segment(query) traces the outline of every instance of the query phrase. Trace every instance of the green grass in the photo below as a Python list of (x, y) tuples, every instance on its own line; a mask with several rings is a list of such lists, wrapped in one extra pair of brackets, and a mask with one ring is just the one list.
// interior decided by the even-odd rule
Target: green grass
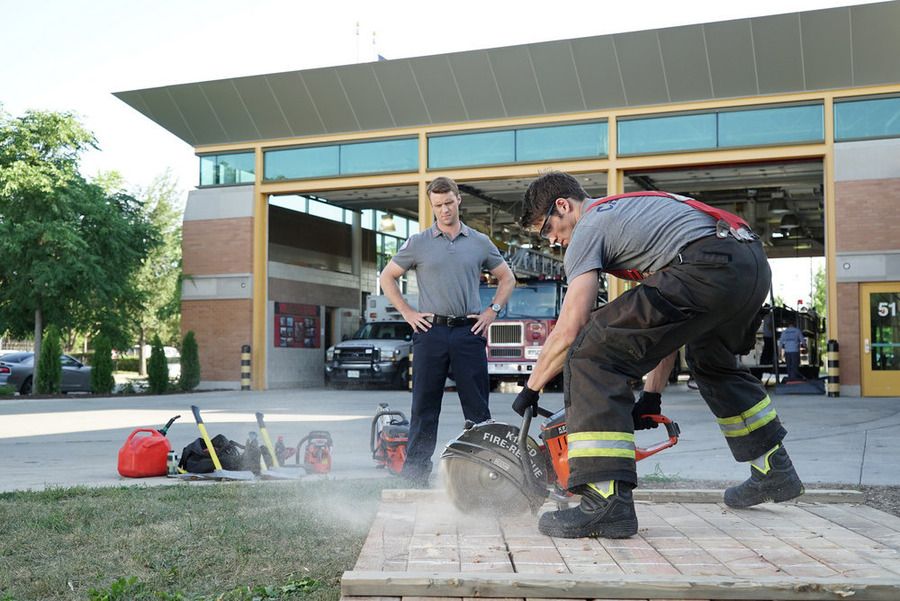
[(162, 487), (74, 488), (0, 494), (0, 601), (87, 599), (93, 601), (146, 600), (181, 601), (305, 599), (312, 601), (336, 601), (340, 596), (340, 574), (353, 567), (376, 510), (381, 491), (390, 481), (362, 480), (307, 483), (279, 482), (182, 484)]

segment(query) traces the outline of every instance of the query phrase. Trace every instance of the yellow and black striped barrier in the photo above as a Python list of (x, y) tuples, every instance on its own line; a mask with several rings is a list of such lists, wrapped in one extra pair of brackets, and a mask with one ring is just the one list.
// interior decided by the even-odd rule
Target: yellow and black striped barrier
[(408, 389), (411, 393), (413, 386), (413, 380), (412, 382), (413, 374), (413, 352), (411, 351), (409, 356), (408, 371)]
[(826, 358), (827, 356), (827, 397), (840, 397), (839, 343), (835, 340), (828, 340)]
[(241, 391), (249, 391), (251, 388), (251, 349), (250, 345), (243, 345), (241, 349)]

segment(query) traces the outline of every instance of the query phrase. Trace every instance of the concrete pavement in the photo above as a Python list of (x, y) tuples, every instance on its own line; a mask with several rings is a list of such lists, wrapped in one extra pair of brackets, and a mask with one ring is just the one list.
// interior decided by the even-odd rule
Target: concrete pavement
[[(254, 411), (264, 411), (271, 436), (282, 434), (290, 447), (312, 429), (330, 430), (335, 443), (332, 478), (387, 477), (373, 465), (369, 448), (371, 420), (380, 401), (409, 415), (410, 393), (394, 391), (306, 389), (257, 392), (209, 392), (179, 395), (94, 398), (74, 395), (64, 399), (31, 399), (17, 396), (0, 402), (0, 491), (76, 485), (96, 486), (172, 483), (167, 478), (123, 479), (116, 472), (118, 450), (134, 427), (159, 427), (175, 414), (183, 416), (168, 432), (176, 452), (199, 435), (189, 408), (192, 403), (200, 406), (211, 435), (222, 433), (241, 443), (256, 426)], [(777, 410), (789, 432), (786, 445), (804, 481), (845, 484), (900, 485), (900, 398), (875, 398), (773, 395)], [(639, 463), (639, 475), (678, 479), (743, 480), (748, 467), (734, 463), (714, 420), (697, 392), (680, 385), (670, 386), (664, 394), (663, 412), (681, 425), (682, 435), (678, 445)], [(437, 464), (441, 444), (458, 434), (464, 422), (456, 393), (446, 392), (435, 460)], [(496, 420), (519, 424), (520, 419), (510, 409), (514, 393), (493, 393), (491, 408)], [(638, 432), (638, 445), (646, 446), (664, 438), (663, 430)], [(541, 404), (553, 409), (563, 406), (561, 393), (544, 394)]]

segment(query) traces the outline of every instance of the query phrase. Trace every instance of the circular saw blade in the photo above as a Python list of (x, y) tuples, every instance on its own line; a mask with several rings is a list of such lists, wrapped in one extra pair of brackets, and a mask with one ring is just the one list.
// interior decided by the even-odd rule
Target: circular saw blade
[(507, 476), (502, 469), (456, 457), (448, 457), (443, 460), (444, 478), (445, 487), (452, 502), (461, 512), (485, 515), (518, 515), (530, 510), (529, 498), (519, 485)]

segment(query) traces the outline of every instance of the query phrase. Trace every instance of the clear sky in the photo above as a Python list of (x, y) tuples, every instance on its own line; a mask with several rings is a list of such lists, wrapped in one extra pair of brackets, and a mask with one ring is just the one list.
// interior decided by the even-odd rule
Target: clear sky
[(751, 1), (651, 0), (561, 0), (538, 2), (531, 0), (458, 0), (452, 3), (413, 1), (213, 0), (0, 0), (0, 103), (8, 114), (19, 115), (27, 109), (74, 111), (99, 140), (100, 150), (86, 155), (82, 170), (88, 177), (102, 170), (119, 170), (131, 187), (146, 186), (153, 177), (171, 168), (185, 191), (197, 184), (198, 162), (191, 147), (112, 96), (112, 92), (173, 84), (370, 61), (380, 54), (389, 59), (706, 22), (865, 3), (858, 0), (759, 0)]

